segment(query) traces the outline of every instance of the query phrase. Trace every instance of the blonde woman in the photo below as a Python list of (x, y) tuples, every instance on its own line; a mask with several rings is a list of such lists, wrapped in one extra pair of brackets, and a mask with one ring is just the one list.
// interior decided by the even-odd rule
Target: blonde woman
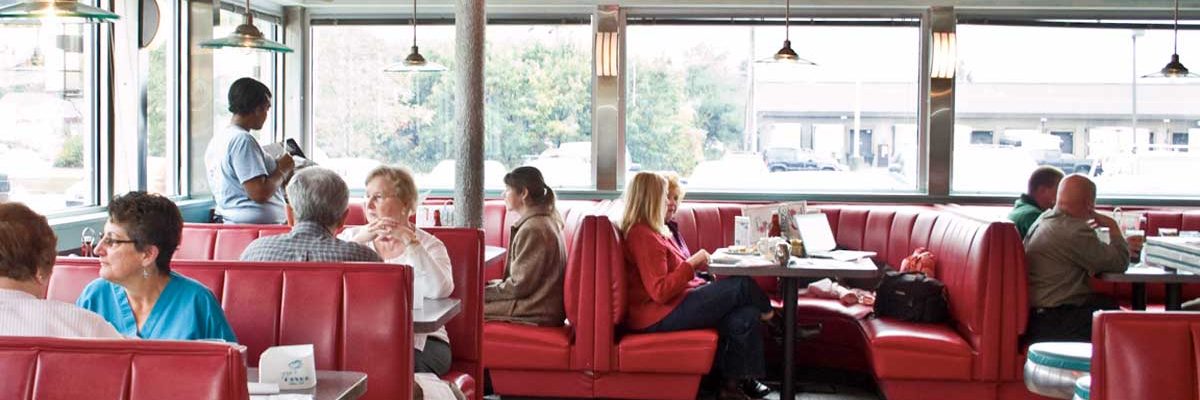
[(720, 336), (714, 369), (723, 379), (718, 399), (750, 399), (739, 386), (743, 380), (750, 382), (765, 375), (762, 334), (759, 321), (769, 319), (773, 314), (767, 295), (750, 279), (745, 277), (732, 277), (690, 289), (689, 284), (696, 269), (708, 265), (709, 253), (701, 248), (687, 258), (673, 240), (665, 224), (668, 205), (668, 179), (654, 173), (642, 172), (636, 175), (626, 190), (625, 207), (621, 228), (624, 233), (624, 252), (629, 265), (627, 272), (629, 310), (626, 325), (635, 332), (663, 332), (716, 327)]
[[(412, 266), (414, 274), (414, 294), (423, 298), (440, 299), (451, 295), (454, 289), (453, 274), (447, 249), (443, 243), (431, 234), (415, 227), (408, 219), (417, 208), (418, 194), (411, 172), (403, 168), (383, 165), (371, 170), (366, 179), (366, 198), (364, 209), (368, 225), (348, 228), (338, 235), (339, 239), (360, 243), (374, 250), (387, 262)], [(447, 332), (444, 327), (430, 334), (414, 334), (414, 368), (417, 373), (433, 373), (441, 376), (450, 370), (452, 356)]]

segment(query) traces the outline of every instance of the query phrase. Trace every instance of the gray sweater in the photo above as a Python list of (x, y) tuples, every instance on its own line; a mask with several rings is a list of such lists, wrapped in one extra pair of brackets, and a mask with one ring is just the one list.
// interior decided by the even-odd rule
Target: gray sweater
[(1080, 305), (1093, 293), (1088, 283), (1089, 276), (1107, 272), (1120, 272), (1126, 269), (1130, 261), (1128, 246), (1122, 237), (1105, 244), (1101, 241), (1086, 219), (1069, 216), (1056, 208), (1045, 213), (1033, 225), (1024, 241), (1028, 270), (1029, 306), (1033, 308), (1045, 308), (1063, 305)]

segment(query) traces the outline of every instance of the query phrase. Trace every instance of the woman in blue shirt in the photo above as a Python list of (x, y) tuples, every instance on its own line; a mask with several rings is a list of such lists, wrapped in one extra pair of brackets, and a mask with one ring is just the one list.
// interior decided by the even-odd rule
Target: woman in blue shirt
[(180, 241), (183, 222), (178, 207), (171, 201), (162, 196), (140, 192), (131, 192), (113, 199), (108, 208), (109, 217), (104, 229), (104, 235), (95, 250), (100, 259), (100, 278), (90, 283), (77, 300), (76, 304), (100, 315), (124, 335), (148, 339), (190, 340), (201, 339), (220, 339), (231, 343), (237, 340), (212, 292), (200, 283), (170, 270), (170, 260)]

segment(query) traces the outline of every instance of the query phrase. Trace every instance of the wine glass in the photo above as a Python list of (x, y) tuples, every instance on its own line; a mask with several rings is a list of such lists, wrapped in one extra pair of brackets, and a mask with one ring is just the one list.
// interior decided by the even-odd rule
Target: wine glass
[(96, 231), (90, 227), (84, 227), (81, 233), (81, 244), (82, 242), (81, 251), (83, 257), (93, 257), (94, 255), (93, 251), (95, 247), (94, 245), (96, 241)]

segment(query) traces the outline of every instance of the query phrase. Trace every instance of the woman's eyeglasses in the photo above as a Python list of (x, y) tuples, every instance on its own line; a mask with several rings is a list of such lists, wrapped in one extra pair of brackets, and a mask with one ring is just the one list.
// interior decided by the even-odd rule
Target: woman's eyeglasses
[(366, 201), (369, 203), (376, 203), (381, 201), (385, 199), (398, 197), (397, 195), (389, 194), (377, 193), (375, 194), (370, 194), (366, 196)]
[(104, 236), (99, 240), (99, 244), (108, 247), (114, 247), (120, 244), (131, 243), (137, 243), (137, 240), (127, 240), (117, 239), (110, 236)]

